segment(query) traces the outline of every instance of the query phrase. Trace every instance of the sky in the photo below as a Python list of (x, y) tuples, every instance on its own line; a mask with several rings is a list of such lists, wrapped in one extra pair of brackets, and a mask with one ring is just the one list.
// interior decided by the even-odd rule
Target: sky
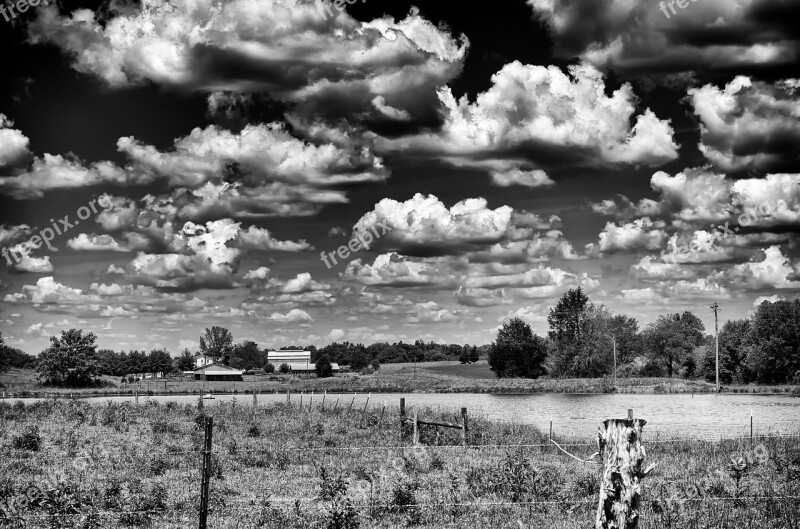
[(196, 350), (204, 327), (228, 326), (237, 341), (252, 340), (263, 346), (411, 340), (480, 344), (491, 343), (501, 323), (517, 316), (545, 335), (547, 311), (567, 289), (581, 286), (594, 302), (639, 320), (641, 328), (666, 313), (693, 311), (713, 332), (712, 302), (720, 303), (720, 321), (746, 317), (763, 300), (794, 299), (800, 289), (800, 32), (796, 24), (800, 3), (780, 0), (707, 0), (674, 4), (620, 0), (508, 0), (492, 3), (357, 1), (332, 5), (301, 0), (190, 0), (97, 3), (61, 1), (0, 17), (3, 64), (0, 97), (0, 331), (9, 344), (35, 355), (60, 331), (77, 327), (95, 333), (102, 348)]

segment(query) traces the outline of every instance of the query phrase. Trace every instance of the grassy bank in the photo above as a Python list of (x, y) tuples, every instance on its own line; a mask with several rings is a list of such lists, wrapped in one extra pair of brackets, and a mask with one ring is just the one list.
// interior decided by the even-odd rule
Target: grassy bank
[[(344, 393), (352, 392), (367, 393), (393, 392), (398, 393), (422, 392), (437, 393), (624, 393), (694, 393), (715, 392), (715, 385), (704, 381), (675, 378), (618, 378), (615, 387), (612, 378), (578, 379), (496, 379), (485, 361), (465, 366), (455, 362), (431, 362), (416, 364), (384, 364), (378, 372), (370, 375), (344, 374), (326, 379), (311, 377), (293, 377), (289, 375), (257, 376), (245, 375), (242, 382), (209, 382), (195, 381), (191, 377), (148, 380), (135, 384), (121, 384), (118, 377), (103, 377), (104, 387), (80, 388), (58, 388), (43, 386), (36, 381), (34, 372), (27, 370), (14, 370), (0, 376), (0, 384), (7, 395), (24, 396), (42, 396), (53, 393), (79, 396), (124, 394), (131, 395), (138, 391), (141, 395), (170, 394), (231, 393), (324, 391)], [(722, 387), (725, 393), (789, 393), (800, 394), (800, 386), (786, 386), (733, 385)]]
[[(0, 500), (18, 499), (31, 484), (46, 492), (49, 498), (17, 503), (17, 515), (26, 517), (27, 527), (191, 527), (197, 522), (202, 434), (197, 426), (205, 414), (214, 418), (210, 528), (282, 527), (291, 528), (509, 527), (585, 528), (591, 524), (598, 492), (599, 466), (576, 462), (547, 444), (546, 435), (533, 427), (491, 422), (471, 416), (467, 449), (459, 446), (458, 432), (422, 429), (422, 448), (413, 449), (400, 439), (396, 408), (387, 410), (382, 424), (374, 413), (361, 425), (360, 414), (303, 409), (282, 405), (254, 409), (241, 403), (222, 404), (199, 411), (196, 406), (154, 403), (93, 405), (78, 401), (50, 401), (26, 405), (0, 405)], [(747, 440), (675, 442), (649, 437), (645, 426), (644, 439), (649, 461), (659, 463), (656, 472), (645, 481), (641, 528), (797, 527), (800, 522), (800, 499), (800, 474), (800, 439), (793, 437), (759, 439), (754, 449)], [(582, 459), (594, 451), (589, 431), (584, 439), (558, 439)], [(733, 455), (746, 456), (751, 462), (737, 479), (725, 469)], [(420, 417), (454, 423), (455, 411), (419, 410)]]

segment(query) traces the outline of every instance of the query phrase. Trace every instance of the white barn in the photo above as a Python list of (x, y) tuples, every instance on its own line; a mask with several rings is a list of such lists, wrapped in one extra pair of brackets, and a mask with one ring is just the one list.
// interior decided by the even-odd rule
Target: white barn
[(277, 368), (284, 363), (292, 365), (293, 364), (311, 364), (311, 351), (299, 350), (283, 350), (281, 351), (268, 351), (268, 362)]

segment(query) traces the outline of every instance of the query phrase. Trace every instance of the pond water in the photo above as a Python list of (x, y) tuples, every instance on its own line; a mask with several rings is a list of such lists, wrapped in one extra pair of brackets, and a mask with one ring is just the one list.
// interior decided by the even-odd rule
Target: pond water
[[(692, 437), (732, 437), (749, 435), (752, 412), (755, 434), (800, 433), (800, 398), (782, 395), (676, 394), (566, 394), (501, 395), (460, 393), (445, 394), (400, 393), (373, 394), (369, 403), (370, 409), (379, 408), (386, 402), (396, 415), (400, 397), (405, 397), (409, 414), (416, 408), (430, 407), (453, 411), (455, 417), (461, 407), (467, 407), (470, 415), (503, 421), (532, 424), (547, 432), (552, 418), (555, 436), (592, 437), (605, 418), (626, 418), (628, 408), (633, 408), (635, 418), (647, 419), (645, 434), (667, 437), (676, 437), (675, 429), (691, 424)], [(243, 405), (252, 405), (252, 394), (215, 395), (215, 400), (204, 400), (207, 407), (234, 400)], [(139, 397), (140, 404), (149, 399), (160, 402), (196, 403), (198, 395), (163, 396)], [(327, 394), (325, 407), (332, 407), (339, 396), (339, 408), (349, 406), (354, 394)], [(286, 394), (258, 394), (259, 406), (286, 401)], [(81, 400), (96, 403), (108, 402), (133, 402), (133, 396), (120, 397), (92, 397)], [(362, 410), (366, 402), (367, 395), (357, 394), (353, 410)], [(30, 402), (42, 399), (6, 399), (5, 402), (23, 401)], [(322, 394), (315, 394), (314, 405), (322, 401)], [(299, 403), (300, 395), (292, 394), (292, 403)], [(304, 405), (309, 403), (309, 393), (303, 396)]]

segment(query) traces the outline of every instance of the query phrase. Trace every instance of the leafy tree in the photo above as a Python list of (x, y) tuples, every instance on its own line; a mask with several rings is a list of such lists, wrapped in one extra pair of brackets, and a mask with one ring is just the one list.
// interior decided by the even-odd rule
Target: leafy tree
[(471, 363), (471, 355), (468, 344), (466, 345), (462, 348), (462, 352), (459, 356), (459, 360), (461, 364), (467, 364)]
[(471, 347), (471, 351), (468, 357), (469, 361), (475, 363), (473, 362), (477, 362), (480, 360), (480, 356), (478, 348), (474, 345), (472, 346)]
[(800, 371), (800, 298), (791, 301), (763, 302), (757, 309), (752, 320), (752, 341), (746, 352), (744, 363), (745, 377), (749, 380), (755, 380), (766, 383), (771, 383), (791, 381)]
[(175, 359), (175, 368), (179, 371), (193, 371), (195, 368), (195, 362), (194, 357), (187, 347), (179, 357)]
[(375, 371), (381, 370), (380, 369), (380, 363), (377, 359), (373, 359), (370, 363), (370, 367)]
[(211, 357), (215, 363), (221, 361), (227, 366), (233, 350), (233, 337), (230, 331), (226, 328), (218, 326), (214, 326), (210, 329), (206, 328), (204, 334), (200, 339), (200, 347), (203, 353)]
[(620, 365), (631, 361), (643, 353), (643, 345), (642, 338), (639, 332), (638, 322), (635, 318), (623, 315), (614, 315), (607, 323), (607, 332), (616, 340), (617, 360), (617, 364)]
[(349, 358), (349, 365), (351, 370), (355, 371), (359, 371), (365, 367), (369, 365), (370, 360), (368, 356), (362, 351), (356, 348), (351, 354)]
[(684, 365), (687, 359), (692, 353), (695, 347), (702, 345), (704, 341), (704, 327), (701, 320), (688, 311), (681, 314), (662, 315), (656, 322), (649, 324), (644, 334), (649, 356), (664, 367), (670, 379), (678, 366)]
[(332, 376), (333, 372), (331, 362), (327, 355), (324, 355), (319, 358), (315, 364), (316, 375), (320, 378), (327, 378)]
[(548, 318), (548, 322), (550, 329), (548, 335), (550, 339), (559, 342), (573, 342), (579, 339), (580, 335), (581, 321), (585, 311), (589, 305), (589, 299), (580, 286), (579, 288), (569, 290), (560, 298), (555, 307), (551, 308)]
[(148, 372), (155, 373), (162, 372), (166, 374), (172, 371), (173, 367), (172, 359), (168, 352), (164, 350), (152, 350), (148, 356), (148, 363), (149, 367)]
[(50, 336), (51, 345), (40, 354), (37, 368), (39, 379), (45, 383), (72, 387), (89, 385), (93, 383), (99, 374), (99, 368), (96, 357), (96, 336), (92, 333), (84, 334), (82, 330), (72, 329), (66, 331), (62, 331), (60, 339), (54, 336)]
[(611, 329), (612, 315), (603, 305), (597, 306), (590, 304), (582, 310), (578, 326), (573, 329), (575, 336), (564, 334), (561, 339), (552, 339), (548, 345), (549, 355), (547, 362), (548, 372), (555, 376), (566, 377), (597, 377), (613, 372), (613, 338)]
[(279, 367), (279, 373), (284, 374), (285, 374), (289, 373), (290, 369), (289, 365), (286, 363), (282, 363)]
[(273, 364), (268, 362), (265, 366), (264, 369), (265, 373), (269, 374), (274, 373), (275, 369), (275, 367)]
[(234, 346), (229, 365), (238, 369), (249, 370), (264, 365), (267, 358), (267, 353), (259, 349), (258, 345), (252, 341), (245, 341)]
[[(721, 383), (728, 384), (743, 376), (743, 363), (746, 353), (752, 341), (751, 332), (751, 322), (747, 319), (740, 320), (729, 320), (722, 327), (719, 333), (719, 356), (720, 365), (719, 374)], [(714, 382), (716, 378), (716, 345), (713, 338), (707, 342), (700, 373), (707, 381)]]
[(1, 332), (0, 334), (0, 373), (7, 371), (10, 366), (10, 360), (11, 349), (7, 346)]
[(489, 353), (489, 365), (498, 378), (509, 377), (517, 377), (538, 378), (546, 372), (543, 365), (547, 352), (547, 345), (544, 339), (533, 334), (530, 326), (519, 318), (512, 318), (508, 323), (504, 322)]

